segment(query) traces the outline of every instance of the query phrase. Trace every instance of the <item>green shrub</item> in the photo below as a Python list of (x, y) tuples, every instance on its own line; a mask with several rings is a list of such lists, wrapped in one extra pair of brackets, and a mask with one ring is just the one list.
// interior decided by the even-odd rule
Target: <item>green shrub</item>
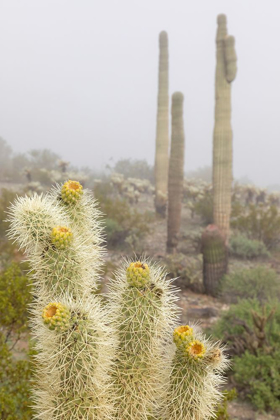
[(262, 266), (257, 266), (256, 268), (239, 270), (224, 276), (221, 288), (222, 294), (224, 298), (232, 303), (236, 303), (240, 299), (256, 299), (260, 302), (264, 302), (273, 297), (280, 297), (280, 278), (275, 270)]
[[(254, 332), (256, 331), (253, 314), (256, 313), (260, 316), (265, 316), (271, 313), (274, 309), (275, 311), (269, 322), (264, 322), (264, 328), (263, 333), (265, 334), (267, 342), (267, 347), (277, 348), (280, 344), (280, 308), (277, 300), (270, 300), (263, 305), (256, 299), (243, 299), (237, 304), (230, 307), (228, 311), (226, 311), (212, 328), (211, 332), (216, 338), (220, 339), (228, 345), (231, 353), (240, 354), (244, 353), (247, 348), (256, 345), (253, 341), (255, 339)], [(250, 331), (253, 333), (250, 336)]]
[(239, 208), (235, 213), (231, 221), (231, 226), (241, 232), (246, 234), (249, 238), (261, 241), (270, 249), (279, 243), (280, 237), (280, 215), (277, 207), (274, 205), (267, 207), (260, 205), (249, 204), (249, 208), (244, 206)]
[(250, 259), (260, 257), (266, 257), (270, 256), (270, 255), (265, 245), (262, 241), (254, 240), (248, 238), (242, 234), (238, 234), (230, 238), (230, 253), (234, 256), (239, 258)]
[(7, 209), (14, 200), (17, 195), (17, 193), (11, 190), (5, 189), (7, 188), (2, 188), (0, 194), (0, 239), (2, 242), (5, 238), (6, 232), (8, 228), (8, 223), (5, 222), (7, 215), (6, 213)]
[(233, 361), (233, 375), (239, 389), (247, 399), (249, 399), (256, 408), (264, 412), (271, 410), (280, 415), (280, 349), (279, 349), (271, 354), (264, 354), (260, 352), (256, 355), (251, 354), (247, 351), (240, 357), (235, 357)]
[[(0, 416), (1, 420), (29, 420), (32, 415), (30, 395), (30, 391), (32, 375), (29, 351), (21, 350), (21, 347), (25, 348), (28, 340), (28, 306), (31, 302), (32, 297), (31, 293), (32, 289), (31, 283), (24, 274), (23, 267), (26, 269), (27, 265), (20, 267), (18, 263), (12, 263), (0, 276), (0, 363)], [(26, 345), (18, 346), (19, 343)]]
[(0, 416), (1, 420), (29, 420), (32, 418), (31, 399), (31, 386), (32, 376), (31, 363), (29, 359), (21, 360), (17, 360), (13, 357), (11, 352), (5, 342), (4, 336), (0, 333)]
[(271, 300), (262, 305), (257, 299), (243, 299), (236, 305), (232, 305), (212, 329), (213, 335), (225, 342), (229, 350), (233, 357), (232, 370), (233, 379), (237, 387), (238, 393), (241, 397), (249, 399), (258, 410), (266, 411), (271, 410), (279, 414), (280, 412), (280, 311), (278, 300)]

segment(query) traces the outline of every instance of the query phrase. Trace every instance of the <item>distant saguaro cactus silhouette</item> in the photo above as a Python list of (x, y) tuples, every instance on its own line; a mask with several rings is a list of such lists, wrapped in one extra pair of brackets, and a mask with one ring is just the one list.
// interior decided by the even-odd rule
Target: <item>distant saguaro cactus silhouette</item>
[(162, 31), (159, 36), (159, 47), (160, 51), (159, 58), (158, 94), (157, 124), (156, 133), (155, 173), (155, 204), (156, 212), (164, 216), (166, 211), (167, 197), (168, 171), (168, 158), (169, 136), (169, 107), (168, 84), (168, 36), (166, 32)]
[(226, 241), (228, 240), (230, 224), (231, 202), (231, 192), (233, 175), (232, 174), (232, 138), (231, 115), (231, 83), (235, 78), (237, 70), (236, 63), (237, 59), (234, 46), (235, 42), (234, 37), (227, 35), (227, 20), (225, 15), (221, 14), (217, 19), (218, 26), (216, 40), (217, 49), (216, 54), (217, 61), (216, 65), (215, 88), (215, 122), (213, 142), (213, 179), (214, 201), (214, 224), (218, 226), (222, 233), (225, 235)]
[(178, 237), (180, 228), (181, 220), (182, 195), (183, 191), (184, 167), (184, 137), (183, 114), (183, 94), (179, 92), (175, 92), (172, 96), (172, 107), (171, 111), (172, 119), (171, 149), (169, 166), (168, 189), (168, 219), (167, 223), (168, 229), (167, 248), (167, 252), (171, 253), (177, 250), (176, 249), (178, 244)]

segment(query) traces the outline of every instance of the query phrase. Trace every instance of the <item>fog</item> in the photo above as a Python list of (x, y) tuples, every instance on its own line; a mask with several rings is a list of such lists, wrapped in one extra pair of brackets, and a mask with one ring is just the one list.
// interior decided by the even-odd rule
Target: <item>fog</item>
[(214, 123), (214, 84), (216, 15), (222, 12), (228, 16), (228, 33), (235, 36), (238, 61), (238, 74), (232, 85), (232, 121), (234, 137), (234, 177), (246, 176), (261, 186), (280, 183), (280, 54), (279, 50), (280, 30), (279, 19), (280, 1), (240, 0), (114, 0), (23, 0), (2, 0), (0, 4), (0, 113), (1, 117), (0, 134), (16, 151), (25, 151), (36, 148), (49, 148), (73, 163), (98, 168), (121, 158), (145, 159), (150, 163), (154, 162), (156, 121), (158, 60), (158, 35), (161, 30), (167, 30), (169, 38), (170, 94), (179, 89), (185, 96), (184, 117), (186, 141), (186, 172), (212, 163), (212, 135)]

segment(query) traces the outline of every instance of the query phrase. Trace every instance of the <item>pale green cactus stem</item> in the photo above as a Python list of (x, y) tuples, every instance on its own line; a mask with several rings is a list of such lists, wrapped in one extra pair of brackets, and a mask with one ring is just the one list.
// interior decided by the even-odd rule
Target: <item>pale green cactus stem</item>
[(170, 283), (165, 277), (165, 273), (157, 267), (146, 261), (138, 261), (136, 262), (128, 263), (119, 270), (114, 281), (110, 286), (110, 304), (114, 328), (118, 335), (118, 353), (113, 378), (115, 385), (117, 408), (116, 418), (129, 420), (155, 418), (151, 416), (158, 411), (158, 402), (163, 392), (164, 379), (167, 380), (167, 369), (163, 355), (172, 343), (168, 339), (171, 335), (177, 312), (173, 291)]
[(168, 36), (166, 32), (162, 31), (159, 36), (159, 47), (160, 51), (159, 58), (158, 89), (157, 127), (156, 128), (156, 142), (155, 165), (155, 206), (157, 214), (165, 215), (167, 202), (168, 176), (168, 160), (169, 138), (169, 104), (168, 83), (169, 85), (168, 76), (169, 67), (168, 60)]
[(216, 58), (215, 97), (215, 123), (213, 141), (213, 169), (214, 217), (214, 224), (218, 226), (228, 242), (230, 227), (231, 199), (231, 193), (233, 176), (232, 173), (232, 138), (231, 115), (231, 83), (235, 78), (237, 70), (236, 63), (237, 60), (235, 50), (233, 37), (227, 35), (227, 25), (226, 16), (221, 14), (217, 20), (218, 26), (216, 40)]
[(184, 169), (184, 137), (183, 114), (183, 93), (177, 92), (172, 95), (172, 110), (171, 108), (172, 122), (171, 147), (169, 166), (168, 187), (168, 209), (167, 232), (167, 253), (175, 253), (178, 245), (181, 220), (181, 213), (183, 193)]
[(223, 381), (221, 373), (227, 367), (227, 360), (223, 354), (223, 350), (217, 343), (213, 344), (208, 340), (198, 331), (196, 327), (191, 328), (187, 325), (176, 328), (174, 332), (174, 341), (176, 345), (176, 350), (171, 363), (170, 378), (166, 404), (161, 413), (161, 419), (167, 420), (171, 419), (182, 420), (205, 420), (210, 419), (215, 416), (215, 410), (217, 403), (221, 400), (222, 394), (218, 391)]
[(87, 214), (75, 213), (75, 219), (71, 217), (70, 207), (77, 206), (79, 200), (66, 202), (68, 211), (52, 196), (35, 196), (31, 198), (19, 198), (10, 210), (11, 234), (27, 252), (34, 277), (35, 293), (37, 298), (33, 308), (32, 330), (38, 352), (37, 359), (37, 382), (34, 394), (36, 418), (44, 420), (77, 419), (111, 419), (113, 411), (112, 399), (107, 398), (111, 394), (108, 374), (114, 357), (114, 333), (108, 325), (110, 317), (100, 303), (98, 297), (92, 294), (94, 275), (94, 259), (99, 267), (99, 242), (92, 246), (93, 235), (89, 229), (89, 240), (85, 241), (86, 229), (76, 220), (81, 216), (87, 227), (92, 225), (92, 219), (86, 222)]

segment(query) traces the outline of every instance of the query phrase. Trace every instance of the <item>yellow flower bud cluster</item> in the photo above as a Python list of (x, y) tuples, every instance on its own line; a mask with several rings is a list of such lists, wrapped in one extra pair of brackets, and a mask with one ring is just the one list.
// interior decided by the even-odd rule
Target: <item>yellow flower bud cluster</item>
[(174, 342), (179, 350), (186, 356), (190, 359), (195, 361), (203, 358), (205, 354), (206, 349), (203, 343), (195, 338), (193, 329), (188, 325), (183, 325), (185, 326), (180, 326), (175, 329), (173, 333), (173, 338)]
[(51, 239), (56, 248), (61, 249), (63, 249), (68, 248), (73, 238), (73, 235), (70, 228), (59, 226), (53, 228), (51, 235)]
[(68, 204), (73, 204), (79, 201), (79, 200), (83, 194), (83, 188), (81, 184), (77, 181), (68, 180), (68, 181), (63, 184), (61, 191), (61, 197), (64, 202)]
[(150, 278), (150, 271), (148, 266), (146, 263), (142, 263), (139, 261), (135, 262), (133, 262), (128, 266), (126, 274), (127, 276), (127, 280), (130, 285), (135, 287), (142, 288), (146, 286), (149, 282)]
[(185, 352), (187, 356), (191, 359), (196, 361), (203, 358), (205, 354), (206, 350), (205, 346), (204, 345), (201, 341), (197, 340), (191, 340), (185, 347)]
[(48, 326), (50, 330), (62, 331), (68, 328), (69, 326), (70, 321), (70, 317), (71, 317), (69, 309), (64, 305), (60, 303), (54, 302), (50, 302), (44, 309), (42, 315), (44, 323), (44, 324)]
[(185, 343), (186, 339), (192, 338), (193, 334), (193, 327), (192, 329), (189, 325), (186, 325), (182, 326), (176, 327), (173, 333), (173, 339), (177, 347)]

